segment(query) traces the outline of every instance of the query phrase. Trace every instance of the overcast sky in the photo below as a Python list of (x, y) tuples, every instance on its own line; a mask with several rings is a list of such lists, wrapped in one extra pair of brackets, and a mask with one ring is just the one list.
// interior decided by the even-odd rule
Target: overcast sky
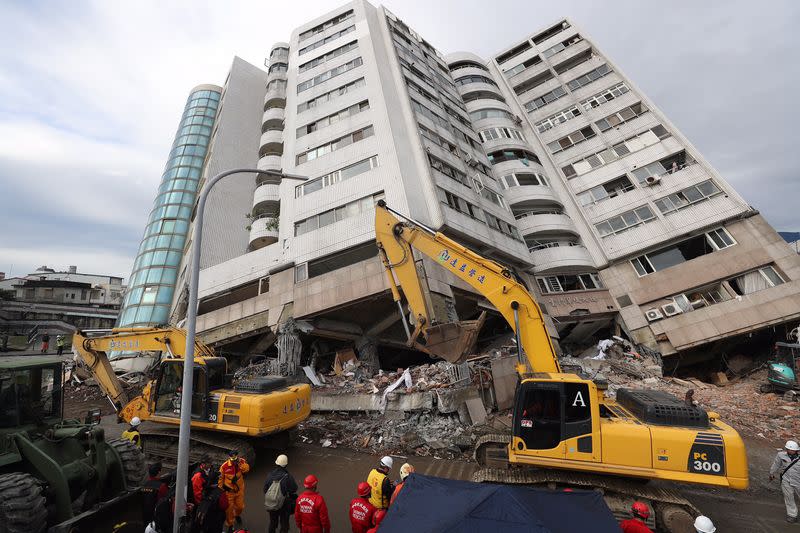
[[(199, 83), (222, 84), (234, 54), (260, 67), (273, 42), (288, 40), (291, 29), (344, 3), (332, 1), (275, 2), (115, 1), (52, 3), (0, 1), (0, 191), (0, 271), (20, 276), (43, 264), (59, 269), (78, 264), (79, 271), (128, 276), (188, 91)], [(658, 105), (732, 185), (779, 230), (800, 230), (797, 208), (800, 186), (793, 159), (797, 154), (797, 100), (800, 64), (797, 58), (800, 2), (656, 1), (409, 1), (391, 0), (383, 4), (444, 53), (467, 50), (488, 57), (529, 34), (567, 15)]]

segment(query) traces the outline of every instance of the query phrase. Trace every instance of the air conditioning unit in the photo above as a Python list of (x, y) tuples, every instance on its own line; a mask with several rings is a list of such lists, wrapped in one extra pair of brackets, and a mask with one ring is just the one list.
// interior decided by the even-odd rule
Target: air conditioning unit
[(661, 177), (657, 176), (648, 176), (644, 181), (646, 185), (651, 186), (657, 184), (661, 181)]
[(673, 302), (660, 306), (664, 314), (668, 317), (683, 313), (683, 311), (677, 303)]
[(662, 319), (663, 318), (663, 314), (662, 313), (659, 309), (654, 308), (647, 310), (646, 313), (645, 312), (647, 319), (651, 322)]

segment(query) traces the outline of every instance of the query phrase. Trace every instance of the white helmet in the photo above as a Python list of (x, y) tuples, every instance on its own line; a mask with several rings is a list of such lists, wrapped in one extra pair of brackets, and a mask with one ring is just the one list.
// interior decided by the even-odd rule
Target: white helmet
[(388, 456), (384, 456), (380, 461), (380, 464), (386, 467), (391, 470), (393, 466), (393, 461), (392, 457)]
[(712, 521), (707, 517), (702, 515), (697, 517), (694, 523), (694, 527), (698, 533), (715, 533), (716, 529)]
[(131, 419), (130, 424), (132, 427), (136, 427), (141, 424), (141, 420), (140, 418), (135, 416)]
[(288, 457), (284, 454), (280, 454), (276, 459), (275, 463), (277, 466), (286, 467), (288, 464)]
[(787, 441), (784, 447), (786, 449), (792, 451), (800, 451), (800, 446), (797, 442), (793, 440), (788, 440), (790, 441)]

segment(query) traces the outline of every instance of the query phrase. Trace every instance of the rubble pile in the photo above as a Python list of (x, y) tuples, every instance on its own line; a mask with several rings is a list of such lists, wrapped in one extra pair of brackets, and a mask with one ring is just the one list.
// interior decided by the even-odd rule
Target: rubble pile
[[(355, 364), (346, 365), (338, 375), (334, 372), (319, 376), (322, 383), (321, 387), (314, 387), (318, 391), (330, 394), (347, 394), (358, 393), (379, 394), (402, 378), (407, 369), (400, 368), (393, 372), (386, 372), (382, 370), (373, 376), (367, 377), (359, 365)], [(412, 367), (407, 370), (411, 381), (411, 386), (400, 386), (392, 391), (396, 393), (412, 393), (450, 387), (454, 385), (457, 381), (450, 370), (454, 366), (441, 360), (440, 362)]]
[(344, 447), (379, 455), (387, 454), (415, 456), (433, 456), (437, 458), (464, 459), (471, 457), (471, 450), (475, 437), (472, 427), (463, 425), (457, 414), (447, 415), (432, 413), (415, 413), (389, 412), (385, 414), (377, 413), (368, 414), (346, 413), (314, 414), (299, 426), (300, 438), (302, 442), (318, 444), (324, 447)]
[(104, 395), (102, 391), (93, 381), (89, 382), (78, 382), (74, 380), (70, 380), (64, 384), (64, 417), (83, 419), (90, 409), (100, 408), (103, 415), (110, 414), (113, 410), (109, 402)]

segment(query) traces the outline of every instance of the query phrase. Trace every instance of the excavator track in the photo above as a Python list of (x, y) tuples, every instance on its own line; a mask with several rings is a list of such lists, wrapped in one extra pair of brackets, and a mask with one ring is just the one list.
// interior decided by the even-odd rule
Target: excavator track
[[(255, 463), (256, 455), (253, 445), (245, 438), (227, 434), (193, 429), (190, 435), (190, 464), (197, 463), (205, 458), (209, 459), (216, 465), (221, 465), (228, 457), (228, 452), (232, 449), (238, 450), (240, 456), (244, 458), (252, 467)], [(159, 427), (141, 429), (143, 451), (150, 462), (160, 461), (165, 467), (174, 467), (177, 463), (179, 428)]]
[(653, 486), (640, 479), (588, 474), (568, 470), (542, 469), (520, 465), (512, 465), (507, 458), (507, 448), (511, 441), (511, 434), (492, 434), (482, 436), (476, 442), (474, 456), (481, 468), (473, 474), (473, 482), (483, 482), (543, 486), (553, 489), (570, 487), (599, 490), (617, 519), (622, 520), (630, 517), (630, 507), (634, 501), (643, 501), (656, 511), (648, 519), (648, 526), (653, 530), (678, 533), (689, 531), (694, 517), (702, 513), (676, 490)]

